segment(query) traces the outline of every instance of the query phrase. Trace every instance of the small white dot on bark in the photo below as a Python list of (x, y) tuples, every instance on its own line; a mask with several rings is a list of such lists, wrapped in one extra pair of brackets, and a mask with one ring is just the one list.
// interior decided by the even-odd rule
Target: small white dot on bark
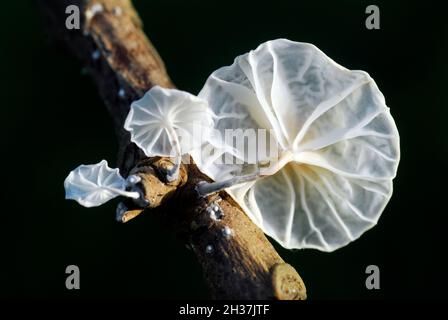
[(117, 16), (121, 16), (122, 12), (123, 12), (121, 7), (117, 6), (113, 8), (113, 14)]
[(207, 245), (205, 249), (206, 253), (209, 254), (213, 253), (214, 249), (212, 245)]
[(222, 234), (226, 237), (231, 237), (233, 234), (233, 230), (227, 226), (225, 226), (222, 230)]
[(99, 50), (96, 50), (92, 52), (92, 56), (91, 54), (93, 60), (98, 60), (100, 58), (101, 54)]
[(118, 92), (118, 95), (120, 98), (124, 98), (126, 95), (126, 93), (124, 89), (122, 88), (120, 88)]

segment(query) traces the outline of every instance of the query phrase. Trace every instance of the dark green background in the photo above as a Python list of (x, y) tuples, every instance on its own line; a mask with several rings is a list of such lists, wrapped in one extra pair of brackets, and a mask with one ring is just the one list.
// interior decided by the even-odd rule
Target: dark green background
[[(432, 298), (447, 297), (447, 165), (447, 50), (448, 34), (446, 13), (438, 2), (378, 1), (274, 1), (265, 3), (242, 1), (197, 2), (183, 1), (140, 1), (134, 2), (145, 24), (145, 30), (161, 54), (174, 81), (179, 88), (197, 93), (210, 73), (218, 67), (231, 64), (235, 56), (246, 52), (264, 41), (281, 37), (315, 44), (336, 61), (351, 69), (361, 69), (370, 73), (384, 94), (401, 136), (402, 159), (394, 186), (394, 194), (377, 226), (350, 245), (333, 253), (323, 253), (311, 250), (288, 251), (275, 244), (280, 254), (299, 271), (306, 283), (310, 299), (381, 298)], [(95, 163), (104, 158), (114, 165), (117, 147), (110, 119), (91, 79), (80, 71), (82, 66), (73, 58), (50, 43), (41, 27), (36, 6), (30, 1), (7, 1), (0, 8), (1, 117), (2, 201), (0, 226), (2, 239), (0, 296), (19, 297), (106, 297), (207, 298), (207, 293), (195, 257), (150, 215), (141, 216), (125, 226), (114, 221), (116, 200), (98, 208), (86, 209), (74, 202), (64, 200), (63, 180), (72, 168), (82, 163)], [(77, 264), (81, 271), (81, 291), (65, 290), (65, 266)], [(379, 265), (381, 272), (381, 290), (368, 291), (365, 287), (365, 267), (371, 264)], [(364, 27), (367, 4), (378, 4), (381, 14), (381, 30), (369, 31)]]

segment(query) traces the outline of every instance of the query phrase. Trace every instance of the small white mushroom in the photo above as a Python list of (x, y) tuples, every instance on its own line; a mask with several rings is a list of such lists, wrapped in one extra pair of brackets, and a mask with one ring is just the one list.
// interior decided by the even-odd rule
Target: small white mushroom
[(221, 220), (223, 216), (223, 213), (219, 206), (215, 205), (217, 206), (212, 207), (208, 207), (207, 210), (208, 213), (211, 219), (215, 221)]
[[(193, 153), (193, 157), (200, 170), (215, 180), (212, 184), (202, 184), (197, 187), (199, 194), (207, 194), (225, 188), (259, 227), (286, 248), (313, 248), (325, 251), (333, 251), (360, 237), (364, 232), (375, 225), (392, 194), (392, 180), (396, 174), (400, 156), (398, 131), (382, 94), (373, 80), (366, 72), (349, 70), (341, 66), (328, 57), (314, 45), (281, 39), (264, 43), (256, 49), (236, 58), (231, 66), (220, 68), (211, 74), (198, 96), (208, 101), (210, 107), (216, 116), (215, 128), (224, 134), (225, 130), (237, 128), (243, 130), (267, 130), (273, 142), (264, 151), (247, 154), (245, 144), (231, 145), (210, 155)], [(229, 165), (216, 162), (216, 153), (229, 155), (241, 162), (232, 165), (232, 170), (228, 170)], [(241, 176), (238, 172), (251, 165), (259, 169), (254, 174)], [(276, 158), (269, 157), (270, 151), (275, 151)]]
[(101, 52), (97, 49), (93, 51), (91, 55), (92, 59), (94, 60), (98, 60), (101, 56)]
[(227, 238), (232, 236), (233, 234), (233, 230), (227, 226), (225, 226), (222, 230), (222, 232), (223, 236), (227, 237)]
[(214, 252), (214, 250), (213, 246), (209, 244), (209, 245), (206, 246), (205, 251), (207, 254), (210, 254)]
[(186, 92), (174, 89), (166, 89), (158, 86), (154, 86), (139, 100), (133, 102), (123, 127), (131, 133), (131, 139), (137, 146), (141, 148), (148, 157), (161, 156), (175, 158), (175, 164), (171, 170), (167, 173), (167, 179), (170, 181), (177, 179), (182, 158), (182, 155), (191, 153), (193, 150), (201, 147), (203, 142), (209, 140), (213, 132), (213, 114), (208, 107), (207, 102), (197, 97)]
[(81, 165), (71, 172), (70, 173), (65, 180), (64, 185), (66, 193), (66, 199), (71, 199), (76, 201), (86, 207), (93, 207), (98, 206), (118, 196), (123, 196), (135, 199), (140, 198), (140, 193), (135, 191), (126, 191), (127, 184), (125, 179), (119, 174), (119, 170), (109, 168), (106, 160), (105, 160), (93, 165)]
[(126, 180), (128, 184), (134, 185), (140, 182), (141, 182), (141, 177), (137, 175), (130, 175)]
[(125, 98), (126, 97), (126, 93), (124, 89), (122, 88), (120, 88), (118, 92), (118, 96), (121, 98)]

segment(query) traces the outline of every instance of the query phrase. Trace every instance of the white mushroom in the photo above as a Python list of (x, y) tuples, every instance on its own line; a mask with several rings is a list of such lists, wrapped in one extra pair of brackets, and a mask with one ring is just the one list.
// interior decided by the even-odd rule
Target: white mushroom
[(106, 160), (102, 160), (101, 162), (91, 165), (81, 165), (71, 172), (70, 173), (65, 180), (64, 185), (66, 193), (66, 199), (71, 199), (76, 201), (86, 207), (93, 207), (98, 206), (118, 196), (123, 196), (135, 199), (140, 198), (140, 193), (135, 191), (126, 191), (127, 181), (119, 174), (119, 170), (109, 168)]
[(124, 128), (131, 133), (131, 139), (137, 146), (141, 148), (148, 157), (160, 156), (165, 157), (176, 157), (175, 165), (172, 170), (168, 173), (167, 177), (169, 181), (177, 179), (182, 155), (188, 154), (201, 147), (203, 142), (213, 135), (214, 125), (213, 114), (210, 110), (206, 101), (199, 98), (186, 92), (174, 89), (166, 89), (158, 86), (154, 86), (139, 100), (133, 102), (125, 123)]
[[(211, 74), (198, 97), (208, 101), (210, 107), (218, 118), (215, 127), (223, 133), (227, 129), (267, 129), (275, 143), (268, 148), (276, 148), (277, 157), (273, 158), (260, 153), (247, 155), (244, 150), (233, 145), (221, 152), (241, 161), (232, 165), (216, 163), (216, 156), (195, 153), (193, 157), (200, 169), (216, 181), (214, 188), (203, 184), (202, 191), (208, 192), (233, 185), (228, 191), (262, 230), (287, 248), (314, 248), (325, 251), (333, 251), (351, 242), (376, 224), (392, 193), (392, 180), (396, 174), (400, 155), (398, 131), (382, 94), (373, 80), (366, 72), (348, 70), (330, 59), (314, 45), (281, 39), (264, 43), (255, 50), (236, 58), (231, 66), (220, 68)], [(252, 165), (259, 172), (242, 178), (239, 173)]]

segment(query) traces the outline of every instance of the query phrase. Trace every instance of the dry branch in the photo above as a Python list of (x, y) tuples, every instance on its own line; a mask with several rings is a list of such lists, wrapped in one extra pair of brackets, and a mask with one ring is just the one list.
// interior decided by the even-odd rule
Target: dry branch
[[(178, 180), (170, 183), (164, 181), (164, 173), (173, 163), (167, 158), (148, 158), (129, 140), (129, 135), (122, 127), (129, 108), (130, 102), (140, 97), (153, 86), (174, 87), (157, 52), (142, 31), (140, 19), (129, 0), (88, 1), (74, 0), (40, 0), (39, 4), (47, 24), (55, 39), (64, 44), (70, 52), (76, 55), (88, 69), (94, 80), (113, 120), (119, 142), (119, 165), (121, 173), (126, 176), (131, 173), (138, 174), (142, 179), (141, 185), (150, 206), (144, 211), (157, 212), (192, 249), (203, 269), (206, 282), (213, 298), (226, 299), (306, 299), (306, 289), (300, 277), (294, 268), (284, 262), (259, 228), (255, 226), (242, 210), (225, 191), (203, 198), (198, 197), (195, 188), (200, 181), (212, 181), (197, 169), (194, 164), (182, 165)], [(82, 30), (69, 30), (65, 28), (65, 8), (72, 4), (78, 5), (82, 14)], [(123, 223), (136, 216), (142, 211), (136, 208), (125, 213)]]

